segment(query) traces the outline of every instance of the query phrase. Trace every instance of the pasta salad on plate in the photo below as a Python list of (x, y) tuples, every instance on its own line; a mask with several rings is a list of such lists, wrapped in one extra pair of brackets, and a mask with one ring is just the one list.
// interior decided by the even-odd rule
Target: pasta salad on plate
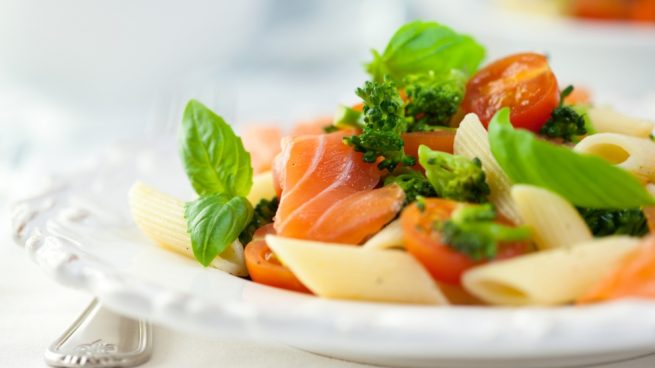
[(128, 195), (134, 221), (151, 240), (167, 249), (196, 259), (199, 263), (261, 284), (332, 299), (437, 305), (504, 305), (511, 306), (585, 304), (623, 298), (655, 298), (655, 161), (654, 123), (593, 104), (589, 90), (560, 84), (543, 53), (522, 52), (483, 64), (486, 49), (474, 39), (435, 22), (415, 21), (400, 27), (382, 52), (373, 51), (373, 60), (365, 66), (370, 78), (355, 91), (359, 99), (353, 104), (338, 106), (333, 117), (302, 123), (286, 133), (276, 126), (251, 127), (240, 138), (222, 117), (194, 99), (187, 104), (179, 132), (180, 155), (189, 180), (198, 197), (189, 203), (157, 190), (157, 183), (134, 183)]

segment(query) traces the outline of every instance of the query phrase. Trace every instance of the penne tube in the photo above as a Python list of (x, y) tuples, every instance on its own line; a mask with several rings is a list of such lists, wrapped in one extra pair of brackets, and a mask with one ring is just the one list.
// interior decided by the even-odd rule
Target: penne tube
[(593, 107), (588, 109), (587, 113), (594, 129), (598, 133), (617, 133), (637, 137), (648, 138), (655, 128), (655, 124), (653, 121), (631, 117), (622, 114), (607, 106)]
[(632, 173), (636, 176), (643, 182), (655, 182), (655, 143), (649, 139), (645, 138), (640, 138), (614, 133), (598, 133), (586, 137), (577, 144), (574, 149), (576, 152), (598, 156), (623, 169)]
[(483, 170), (485, 171), (487, 182), (490, 188), (490, 194), (489, 199), (500, 213), (507, 218), (517, 224), (521, 221), (520, 217), (510, 193), (512, 184), (509, 178), (498, 164), (491, 152), (487, 132), (477, 116), (471, 113), (466, 115), (460, 124), (455, 136), (454, 145), (454, 153), (466, 157), (470, 159), (477, 158), (481, 161)]
[[(159, 191), (140, 182), (136, 182), (129, 191), (129, 205), (134, 221), (146, 236), (162, 247), (188, 257), (194, 259), (190, 237), (187, 231), (186, 221), (184, 215), (184, 202), (174, 197)], [(237, 240), (220, 255), (213, 260), (210, 266), (238, 276), (247, 276), (243, 252), (243, 245)]]
[(493, 262), (471, 269), (463, 275), (463, 285), (469, 292), (488, 303), (498, 305), (554, 305), (568, 303), (575, 300), (601, 279), (639, 245), (639, 239), (623, 236), (613, 236), (576, 244), (571, 247), (547, 250), (506, 260)]
[(396, 250), (368, 250), (361, 247), (288, 238), (268, 234), (265, 241), (280, 261), (291, 270), (298, 280), (315, 294), (324, 298), (355, 300), (402, 303), (425, 304), (447, 304), (447, 300), (425, 269), (408, 253)]
[(573, 244), (592, 240), (593, 236), (585, 222), (576, 209), (566, 200), (557, 194), (545, 189), (528, 185), (514, 185), (510, 191), (522, 219), (522, 223), (531, 227), (534, 232), (534, 240), (539, 249), (548, 249), (569, 246)]
[(389, 224), (376, 234), (364, 243), (363, 248), (366, 249), (381, 250), (393, 248), (404, 248), (404, 235), (399, 218)]

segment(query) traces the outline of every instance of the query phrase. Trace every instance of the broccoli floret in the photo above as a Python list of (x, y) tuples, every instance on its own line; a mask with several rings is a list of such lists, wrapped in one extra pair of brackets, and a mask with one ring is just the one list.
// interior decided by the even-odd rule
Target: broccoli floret
[(419, 162), (426, 172), (426, 176), (436, 192), (437, 196), (452, 199), (458, 201), (478, 203), (487, 202), (487, 197), (490, 191), (485, 174), (481, 167), (481, 162), (477, 158), (470, 160), (462, 156), (454, 155), (444, 152), (434, 151), (425, 145), (421, 145), (418, 150)]
[(397, 175), (387, 177), (384, 182), (384, 185), (396, 184), (400, 186), (405, 193), (405, 202), (406, 204), (414, 202), (419, 197), (432, 197), (436, 196), (435, 190), (425, 176), (420, 172), (413, 170), (408, 170)]
[(437, 75), (433, 71), (426, 74), (408, 76), (405, 80), (405, 89), (409, 102), (406, 107), (406, 115), (412, 119), (409, 125), (409, 131), (429, 131), (435, 126), (448, 126), (451, 118), (457, 111), (463, 98), (465, 90), (466, 78), (465, 74), (458, 70), (451, 70), (450, 73)]
[(614, 235), (619, 235), (642, 236), (648, 233), (647, 219), (641, 209), (612, 209), (614, 210), (601, 209), (577, 208), (579, 212), (589, 227), (595, 237)]
[(407, 131), (407, 123), (404, 114), (404, 103), (394, 83), (386, 78), (383, 82), (375, 82), (367, 81), (363, 87), (356, 90), (357, 95), (363, 99), (364, 126), (360, 135), (345, 137), (344, 142), (353, 147), (356, 151), (364, 153), (363, 158), (365, 162), (375, 163), (381, 156), (382, 160), (377, 166), (381, 169), (387, 169), (390, 173), (400, 164), (407, 166), (413, 166), (416, 162), (415, 158), (406, 155), (403, 149), (404, 143), (400, 135)]
[(573, 90), (573, 86), (570, 85), (561, 92), (559, 106), (553, 110), (549, 119), (540, 129), (540, 134), (552, 138), (560, 138), (566, 142), (572, 142), (575, 137), (586, 134), (587, 133), (586, 122), (584, 117), (576, 111), (573, 107), (564, 105), (564, 100)]
[(513, 227), (502, 225), (495, 222), (496, 213), (491, 204), (481, 205), (463, 205), (452, 213), (451, 218), (445, 221), (439, 221), (434, 224), (436, 230), (441, 232), (443, 242), (453, 249), (469, 256), (472, 260), (492, 259), (496, 256), (499, 242), (521, 241), (530, 239), (532, 235), (531, 229), (525, 226)]
[(244, 229), (239, 236), (240, 244), (246, 245), (251, 241), (256, 230), (265, 225), (273, 222), (273, 219), (278, 209), (279, 201), (277, 197), (270, 200), (264, 199), (260, 200), (254, 209), (252, 218), (249, 224)]

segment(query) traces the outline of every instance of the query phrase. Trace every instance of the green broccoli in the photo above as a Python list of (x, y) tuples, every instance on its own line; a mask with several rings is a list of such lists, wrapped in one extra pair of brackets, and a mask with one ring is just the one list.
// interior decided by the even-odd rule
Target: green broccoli
[(578, 208), (579, 212), (591, 230), (594, 236), (598, 237), (612, 235), (621, 235), (642, 236), (648, 233), (647, 220), (641, 209), (616, 209), (612, 210), (602, 209)]
[(481, 162), (477, 158), (470, 160), (462, 156), (453, 155), (445, 152), (434, 151), (425, 145), (421, 145), (418, 150), (419, 162), (426, 172), (426, 176), (436, 192), (437, 196), (460, 201), (479, 203), (486, 202), (490, 191), (485, 174), (481, 167)]
[(491, 203), (482, 205), (463, 205), (452, 213), (451, 218), (445, 221), (439, 221), (434, 224), (436, 230), (441, 232), (443, 242), (453, 249), (469, 256), (472, 260), (492, 259), (496, 256), (499, 242), (505, 242), (529, 240), (533, 234), (528, 226), (512, 227), (495, 223), (496, 213)]
[(382, 160), (378, 165), (381, 170), (386, 169), (391, 172), (400, 164), (407, 166), (412, 166), (416, 163), (416, 159), (405, 154), (403, 149), (404, 143), (400, 135), (407, 131), (407, 123), (404, 114), (404, 103), (394, 83), (386, 78), (383, 82), (375, 82), (367, 81), (363, 87), (356, 90), (357, 95), (363, 99), (364, 105), (363, 111), (364, 119), (364, 125), (361, 134), (344, 138), (344, 143), (353, 147), (356, 151), (364, 153), (363, 158), (365, 162), (374, 163), (382, 156)]
[(384, 185), (397, 184), (405, 191), (405, 202), (406, 204), (414, 202), (419, 197), (435, 197), (436, 193), (431, 184), (423, 174), (415, 170), (409, 169), (396, 175), (390, 176), (385, 179)]
[(552, 138), (560, 138), (566, 142), (572, 142), (576, 136), (587, 134), (587, 123), (584, 117), (580, 114), (573, 107), (564, 105), (564, 100), (574, 89), (572, 85), (570, 85), (561, 92), (559, 106), (553, 110), (549, 119), (540, 129), (540, 134)]
[(264, 199), (260, 200), (254, 209), (252, 218), (249, 224), (244, 229), (239, 236), (240, 244), (246, 245), (251, 241), (256, 230), (265, 225), (273, 222), (273, 219), (278, 209), (279, 201), (277, 197), (270, 200)]
[(464, 96), (466, 81), (466, 76), (463, 72), (453, 69), (449, 73), (437, 75), (433, 71), (426, 74), (408, 76), (405, 80), (405, 89), (409, 102), (406, 107), (405, 113), (411, 120), (409, 127), (409, 131), (428, 131), (432, 129), (436, 126), (448, 126), (451, 118), (457, 111)]

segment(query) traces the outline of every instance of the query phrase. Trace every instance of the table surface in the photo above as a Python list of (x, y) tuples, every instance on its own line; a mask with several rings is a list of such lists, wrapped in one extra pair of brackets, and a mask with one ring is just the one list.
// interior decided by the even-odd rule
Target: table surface
[[(63, 287), (47, 277), (26, 255), (21, 247), (14, 244), (8, 233), (8, 218), (0, 207), (0, 367), (42, 368), (47, 366), (43, 360), (43, 353), (46, 347), (68, 327), (90, 302), (93, 297), (83, 292)], [(219, 366), (226, 368), (303, 367), (360, 368), (373, 367), (323, 357), (281, 345), (263, 345), (251, 343), (207, 339), (189, 335), (158, 326), (154, 327), (154, 344), (152, 359), (141, 367), (148, 368)], [(605, 368), (640, 368), (655, 367), (655, 356), (621, 363), (597, 366)]]

